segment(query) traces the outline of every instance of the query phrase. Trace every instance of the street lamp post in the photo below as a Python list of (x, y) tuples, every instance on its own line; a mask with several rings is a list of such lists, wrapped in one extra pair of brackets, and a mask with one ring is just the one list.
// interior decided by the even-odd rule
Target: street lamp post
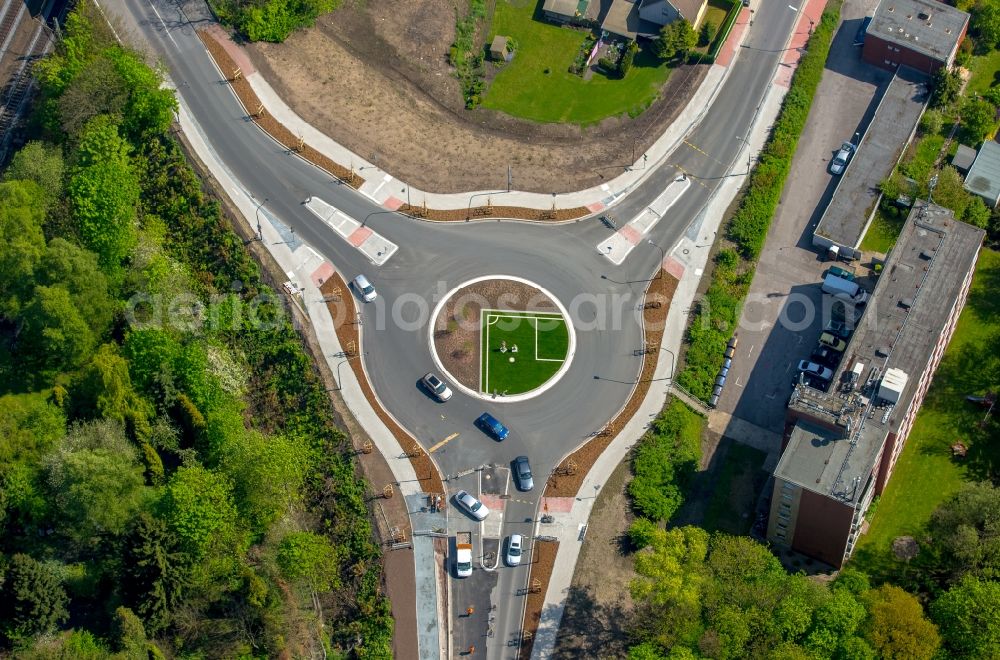
[[(257, 206), (255, 212), (256, 221), (257, 227), (257, 235), (256, 240), (263, 242), (262, 231), (262, 226), (260, 217), (260, 213), (261, 209), (270, 199), (265, 197)], [(251, 239), (251, 241), (255, 239)]]
[(647, 243), (655, 247), (660, 251), (661, 257), (657, 271), (657, 275), (655, 279), (661, 279), (664, 266), (665, 256), (665, 250), (661, 246), (654, 242), (650, 239), (647, 239)]
[(344, 364), (368, 354), (366, 350), (365, 352), (359, 354), (341, 361), (337, 365), (336, 369), (337, 391), (342, 391), (342, 382), (340, 376), (340, 367)]
[(676, 362), (675, 355), (673, 352), (666, 348), (661, 346), (659, 350), (667, 352), (671, 358), (671, 364), (669, 377), (668, 377), (671, 384), (673, 383), (673, 379), (675, 366)]

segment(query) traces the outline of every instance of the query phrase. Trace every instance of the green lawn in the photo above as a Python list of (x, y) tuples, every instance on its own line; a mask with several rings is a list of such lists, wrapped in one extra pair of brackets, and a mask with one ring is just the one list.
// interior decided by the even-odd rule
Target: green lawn
[(535, 389), (552, 377), (562, 366), (568, 353), (569, 337), (567, 324), (560, 314), (483, 310), (482, 317), (481, 376), (480, 389), (486, 393), (520, 394)]
[(879, 208), (860, 245), (861, 250), (874, 252), (887, 253), (895, 243), (900, 233), (908, 211), (900, 208), (900, 214), (894, 218)]
[[(1000, 366), (1000, 297), (996, 293), (1000, 288), (1000, 252), (983, 249), (980, 257), (972, 290), (956, 330), (918, 415), (888, 487), (882, 495), (868, 533), (863, 536), (853, 562), (869, 572), (879, 574), (879, 566), (895, 536), (916, 534), (929, 519), (934, 509), (965, 482), (996, 478), (1000, 472), (1000, 443), (977, 426), (986, 411), (964, 400), (967, 394), (981, 394), (998, 383), (996, 373)], [(959, 439), (970, 448), (965, 459), (952, 458), (949, 446)]]
[(1000, 83), (1000, 50), (994, 50), (985, 55), (974, 57), (969, 66), (971, 78), (966, 91), (966, 95), (981, 94), (987, 91), (990, 87)]
[(646, 109), (656, 98), (662, 85), (668, 78), (670, 69), (644, 48), (637, 55), (632, 68), (624, 80), (612, 79), (597, 71), (589, 81), (568, 72), (586, 36), (584, 31), (555, 26), (540, 19), (540, 3), (536, 0), (497, 0), (489, 41), (497, 34), (514, 38), (519, 47), (514, 58), (498, 73), (486, 93), (482, 106), (515, 116), (541, 122), (559, 122), (579, 124), (592, 124), (608, 117), (627, 113), (634, 116)]
[(759, 491), (768, 475), (761, 469), (768, 454), (750, 447), (732, 441), (727, 450), (721, 468), (716, 472), (711, 499), (707, 505), (701, 527), (709, 531), (717, 531), (737, 535), (748, 534), (754, 521), (753, 516)]

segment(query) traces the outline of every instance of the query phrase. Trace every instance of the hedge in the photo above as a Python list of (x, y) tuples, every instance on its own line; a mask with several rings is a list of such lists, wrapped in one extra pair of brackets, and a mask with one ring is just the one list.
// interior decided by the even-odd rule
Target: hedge
[(839, 22), (841, 0), (835, 0), (828, 4), (807, 45), (807, 51), (800, 60), (778, 118), (751, 176), (744, 197), (725, 230), (727, 238), (733, 242), (738, 252), (734, 257), (731, 250), (724, 250), (719, 254), (712, 281), (688, 330), (685, 367), (678, 375), (678, 383), (705, 402), (710, 398), (715, 378), (723, 362), (726, 344), (736, 327), (743, 300), (748, 292), (757, 260), (764, 245), (771, 220), (776, 210), (799, 138), (805, 126), (814, 96), (820, 82), (833, 37)]

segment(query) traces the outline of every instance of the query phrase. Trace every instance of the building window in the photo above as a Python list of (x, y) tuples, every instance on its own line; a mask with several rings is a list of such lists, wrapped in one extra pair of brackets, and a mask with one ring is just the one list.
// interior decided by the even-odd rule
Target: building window
[(790, 515), (789, 513), (785, 511), (781, 511), (780, 513), (779, 511), (779, 518), (786, 520), (790, 520)]
[(791, 495), (787, 493), (783, 493), (782, 495), (782, 499), (787, 502), (791, 503), (793, 501), (793, 497)]

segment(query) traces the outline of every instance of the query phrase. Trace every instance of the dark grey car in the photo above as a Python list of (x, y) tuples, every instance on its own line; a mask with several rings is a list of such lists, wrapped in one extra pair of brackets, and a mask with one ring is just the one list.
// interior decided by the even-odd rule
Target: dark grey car
[(531, 491), (533, 488), (533, 481), (528, 456), (517, 456), (512, 463), (513, 470), (519, 489), (523, 491)]

